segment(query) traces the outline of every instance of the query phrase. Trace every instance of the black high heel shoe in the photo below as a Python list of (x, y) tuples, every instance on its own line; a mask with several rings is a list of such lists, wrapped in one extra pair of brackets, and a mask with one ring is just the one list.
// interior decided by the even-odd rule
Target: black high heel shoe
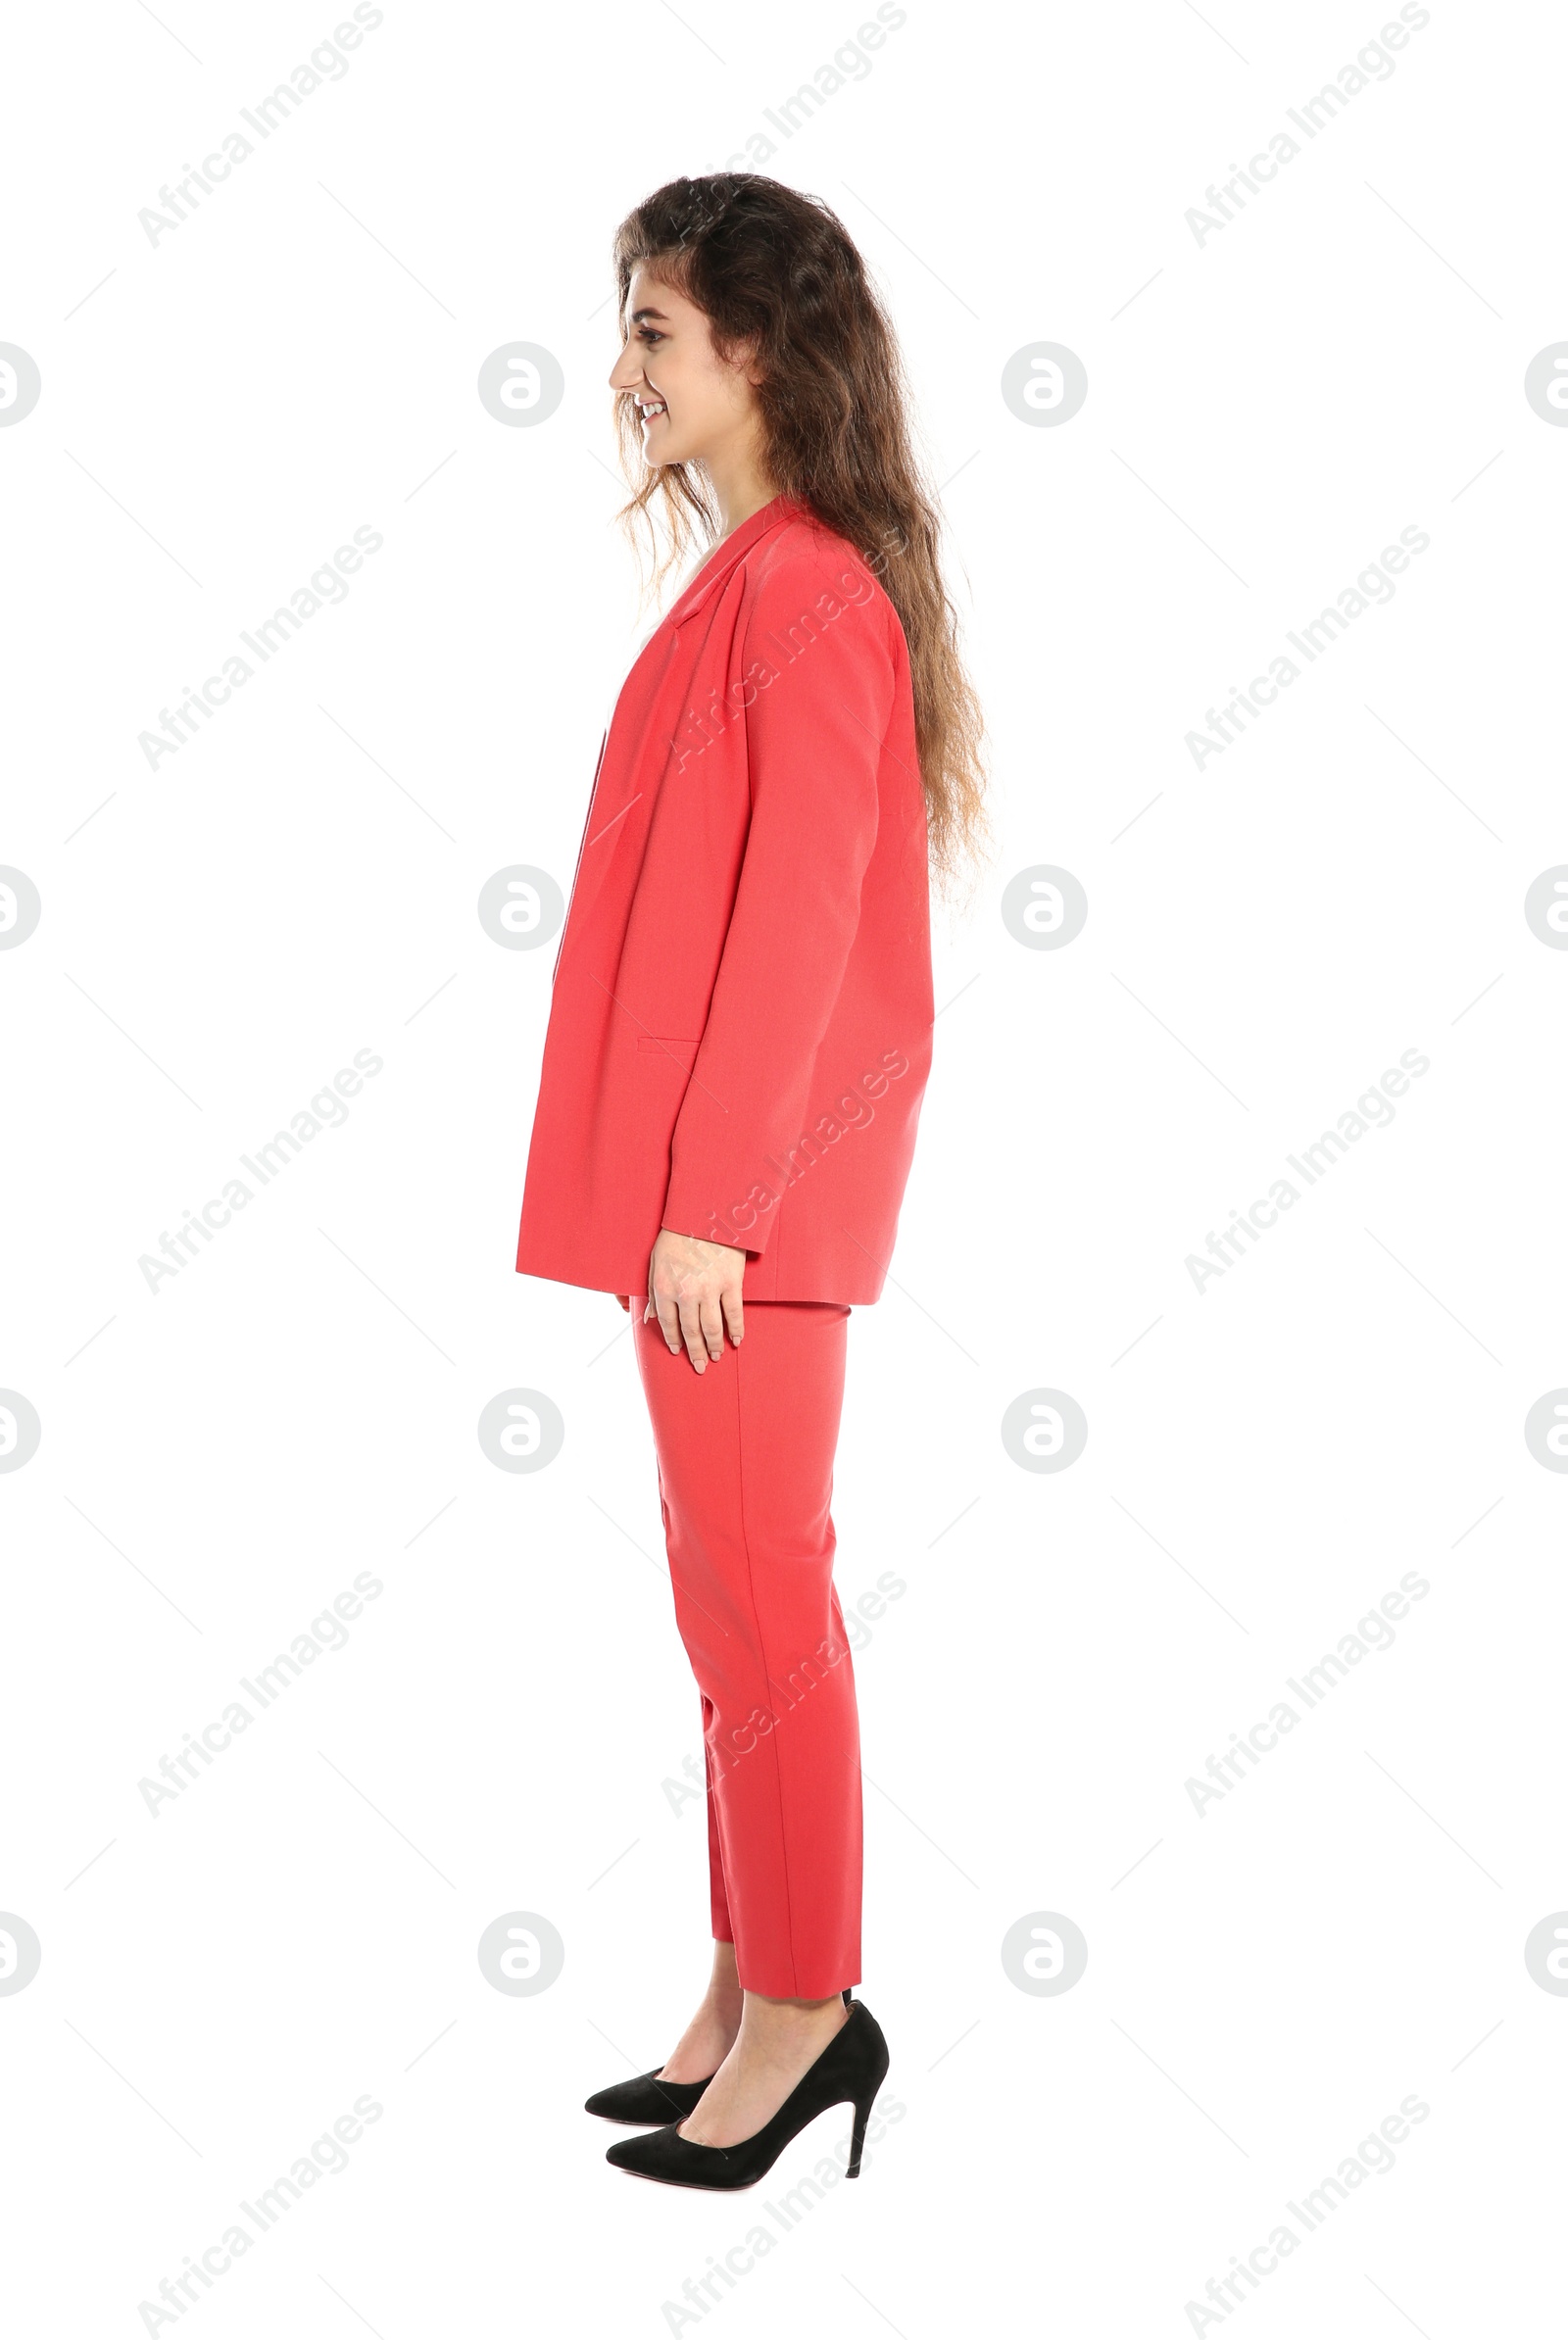
[(874, 2100), (889, 2068), (889, 2053), (884, 2035), (863, 2002), (854, 2002), (848, 2019), (774, 2116), (753, 2136), (727, 2148), (710, 2147), (680, 2136), (678, 2121), (648, 2134), (615, 2142), (605, 2157), (613, 2166), (660, 2182), (714, 2190), (734, 2190), (751, 2186), (767, 2173), (787, 2144), (820, 2113), (847, 2101), (856, 2109), (847, 2177), (859, 2175), (865, 2128)]
[[(712, 2077), (690, 2084), (662, 2079), (657, 2070), (600, 2090), (584, 2102), (587, 2113), (621, 2124), (650, 2126), (677, 2123), (693, 2112)], [(846, 2007), (852, 2004), (850, 1987), (842, 1993)]]

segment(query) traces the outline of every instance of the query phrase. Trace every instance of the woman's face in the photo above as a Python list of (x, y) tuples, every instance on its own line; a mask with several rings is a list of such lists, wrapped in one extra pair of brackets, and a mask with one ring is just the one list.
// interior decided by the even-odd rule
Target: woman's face
[(626, 303), (626, 342), (609, 379), (612, 388), (637, 402), (644, 457), (651, 465), (722, 461), (756, 446), (760, 421), (745, 363), (725, 364), (713, 350), (707, 315), (676, 290), (651, 276), (641, 265), (633, 270)]

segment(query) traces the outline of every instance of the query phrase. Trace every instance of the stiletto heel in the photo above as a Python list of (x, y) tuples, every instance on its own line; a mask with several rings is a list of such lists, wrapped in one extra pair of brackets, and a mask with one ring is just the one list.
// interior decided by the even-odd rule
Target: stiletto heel
[(845, 2173), (848, 2178), (857, 2178), (860, 2172), (861, 2158), (866, 2124), (871, 2107), (869, 2100), (857, 2105), (852, 2139), (851, 2155)]
[[(584, 2110), (597, 2117), (626, 2125), (657, 2126), (683, 2120), (692, 2113), (714, 2075), (701, 2081), (685, 2083), (662, 2079), (661, 2067), (598, 2091), (585, 2102)], [(850, 1987), (841, 1993), (846, 2007), (852, 2003)]]
[(859, 2176), (866, 2125), (877, 2094), (886, 2075), (889, 2060), (885, 2041), (878, 2028), (879, 2056), (872, 2064), (870, 2076), (862, 2094), (856, 2099), (850, 2159), (845, 2173), (847, 2177), (854, 2178)]
[(863, 2001), (851, 2001), (849, 2017), (771, 2120), (753, 2136), (727, 2148), (710, 2147), (680, 2136), (678, 2121), (646, 2135), (618, 2141), (608, 2149), (606, 2159), (613, 2166), (660, 2182), (715, 2190), (736, 2190), (753, 2185), (765, 2175), (786, 2146), (821, 2113), (847, 2101), (856, 2108), (848, 2175), (858, 2176), (867, 2120), (891, 2061), (885, 2037)]

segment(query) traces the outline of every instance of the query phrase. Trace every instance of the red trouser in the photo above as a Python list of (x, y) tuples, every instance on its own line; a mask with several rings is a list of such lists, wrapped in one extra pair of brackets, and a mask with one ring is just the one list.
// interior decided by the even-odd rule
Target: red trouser
[(842, 1406), (849, 1306), (830, 1302), (745, 1302), (743, 1341), (698, 1375), (684, 1349), (672, 1354), (657, 1320), (642, 1322), (645, 1296), (631, 1297), (638, 1363), (657, 1447), (662, 1505), (678, 1628), (701, 1691), (706, 1749), (712, 1937), (734, 1941), (741, 1988), (771, 1997), (824, 1998), (860, 1980), (861, 1804), (857, 1705), (852, 1661), (832, 1574), (835, 1537), (830, 1512), (833, 1463)]

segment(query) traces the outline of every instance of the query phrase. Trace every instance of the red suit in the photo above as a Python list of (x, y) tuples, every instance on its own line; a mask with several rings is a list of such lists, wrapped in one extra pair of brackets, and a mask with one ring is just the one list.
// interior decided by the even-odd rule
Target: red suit
[(823, 1998), (860, 1979), (861, 1799), (854, 1666), (832, 1577), (835, 1539), (829, 1505), (842, 1396), (849, 1307), (828, 1303), (774, 1303), (748, 1310), (743, 1342), (698, 1376), (684, 1352), (671, 1353), (656, 1319), (642, 1323), (643, 1299), (633, 1300), (638, 1362), (658, 1448), (660, 1487), (677, 1624), (703, 1697), (712, 1938), (734, 1942), (741, 1987), (776, 1998)]
[(853, 1675), (832, 1577), (831, 1488), (850, 1304), (876, 1300), (888, 1268), (929, 1066), (932, 1021), (926, 826), (906, 643), (894, 607), (853, 548), (782, 496), (739, 525), (687, 586), (631, 666), (604, 741), (555, 975), (519, 1229), (517, 1271), (627, 1295), (639, 1321), (660, 1228), (744, 1248), (745, 1340), (699, 1375), (654, 1324), (635, 1323), (639, 1366), (653, 1423), (678, 1626), (704, 1696), (714, 1937), (735, 1940), (742, 1987), (773, 1996), (821, 1997), (859, 1979), (860, 1795)]
[(891, 1252), (930, 1059), (932, 1013), (926, 834), (906, 646), (894, 607), (855, 552), (781, 496), (741, 523), (685, 590), (631, 666), (605, 738), (555, 976), (516, 1254), (518, 1271), (621, 1293), (646, 1291), (649, 1254), (661, 1226), (747, 1249), (746, 1298), (875, 1301)]

